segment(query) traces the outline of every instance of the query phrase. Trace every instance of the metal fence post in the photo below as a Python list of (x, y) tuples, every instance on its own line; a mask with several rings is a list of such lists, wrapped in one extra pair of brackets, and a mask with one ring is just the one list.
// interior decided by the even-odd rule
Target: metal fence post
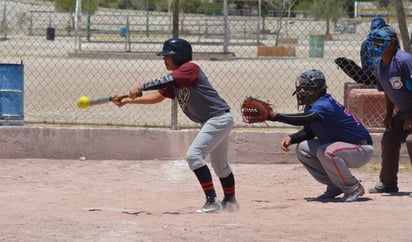
[[(173, 28), (172, 33), (173, 31), (173, 37), (178, 37), (179, 35), (179, 0), (175, 0), (174, 2), (173, 11)], [(176, 98), (172, 100), (171, 115), (171, 129), (173, 130), (177, 130), (178, 128), (177, 115), (178, 111), (177, 113), (178, 104)]]

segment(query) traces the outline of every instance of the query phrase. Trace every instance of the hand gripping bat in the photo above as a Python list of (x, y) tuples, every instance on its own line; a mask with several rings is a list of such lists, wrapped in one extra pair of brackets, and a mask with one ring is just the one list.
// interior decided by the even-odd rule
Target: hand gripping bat
[[(84, 109), (90, 106), (98, 105), (107, 103), (113, 101), (112, 96), (107, 96), (101, 97), (94, 99), (90, 99), (90, 98), (86, 96), (82, 96), (78, 99), (77, 104), (77, 106), (80, 108)], [(119, 101), (124, 98), (128, 97), (128, 95), (123, 95), (118, 97), (118, 101)], [(137, 95), (138, 97), (142, 96), (142, 93), (140, 91)]]

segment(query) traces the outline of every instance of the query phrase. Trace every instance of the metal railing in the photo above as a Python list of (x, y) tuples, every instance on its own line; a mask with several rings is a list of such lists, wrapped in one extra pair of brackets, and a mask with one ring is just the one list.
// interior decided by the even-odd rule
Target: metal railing
[[(0, 53), (3, 63), (24, 63), (24, 122), (33, 123), (119, 125), (170, 127), (171, 107), (168, 101), (153, 105), (129, 105), (119, 109), (114, 105), (110, 104), (98, 106), (88, 109), (79, 109), (76, 105), (77, 98), (83, 95), (94, 97), (126, 93), (134, 86), (166, 74), (162, 59), (154, 54), (162, 48), (162, 42), (171, 37), (171, 15), (166, 13), (111, 10), (100, 10), (89, 18), (85, 16), (80, 17), (78, 33), (75, 33), (73, 14), (55, 12), (53, 7), (46, 2), (42, 5), (27, 4), (16, 1), (9, 3), (3, 15), (2, 39)], [(361, 43), (368, 34), (370, 19), (347, 20), (332, 27), (331, 40), (325, 39), (326, 22), (305, 18), (287, 18), (265, 17), (264, 21), (256, 16), (229, 16), (226, 28), (222, 16), (213, 16), (186, 14), (180, 18), (180, 36), (192, 42), (194, 53), (194, 62), (198, 63), (205, 72), (212, 84), (231, 107), (235, 118), (235, 127), (246, 127), (240, 116), (240, 102), (248, 95), (270, 100), (278, 112), (297, 112), (296, 99), (292, 94), (297, 76), (304, 71), (311, 68), (317, 68), (325, 73), (330, 93), (339, 101), (344, 102), (344, 83), (353, 81), (334, 63), (334, 59), (340, 56), (345, 56), (360, 64), (359, 52)], [(177, 123), (181, 128), (198, 126), (185, 117), (182, 111), (178, 108)], [(274, 127), (289, 127), (280, 123), (269, 123)], [(264, 123), (253, 127), (267, 127)], [(350, 32), (341, 27), (350, 26)], [(224, 29), (228, 29), (225, 36)]]

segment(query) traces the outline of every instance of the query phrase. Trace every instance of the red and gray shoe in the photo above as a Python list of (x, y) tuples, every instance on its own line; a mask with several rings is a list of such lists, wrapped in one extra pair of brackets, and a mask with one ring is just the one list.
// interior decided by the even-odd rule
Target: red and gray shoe
[(344, 195), (344, 197), (339, 199), (338, 202), (353, 202), (359, 199), (365, 192), (365, 191), (362, 185), (359, 183), (355, 189), (350, 193)]
[(219, 200), (218, 198), (214, 197), (208, 197), (206, 198), (206, 202), (204, 205), (201, 209), (196, 210), (196, 212), (201, 213), (208, 213), (215, 212), (221, 209), (222, 209), (222, 204)]

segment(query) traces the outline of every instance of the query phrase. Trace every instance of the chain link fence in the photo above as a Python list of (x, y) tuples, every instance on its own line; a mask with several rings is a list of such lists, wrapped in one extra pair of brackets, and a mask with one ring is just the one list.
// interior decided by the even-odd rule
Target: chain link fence
[[(11, 111), (6, 108), (10, 103), (1, 100), (3, 122), (8, 121), (7, 112), (16, 112), (24, 118), (24, 123), (115, 125), (162, 127), (172, 127), (172, 100), (153, 105), (130, 105), (120, 108), (110, 104), (81, 109), (77, 108), (77, 99), (83, 95), (93, 98), (115, 94), (127, 94), (132, 87), (167, 74), (162, 58), (154, 54), (162, 48), (162, 42), (172, 36), (172, 14), (168, 13), (101, 9), (91, 16), (55, 12), (50, 2), (16, 1), (8, 0), (0, 4), (2, 19), (0, 48), (1, 64), (24, 65), (24, 96), (12, 105), (23, 107)], [(370, 18), (344, 19), (330, 26), (330, 35), (325, 35), (327, 22), (306, 18), (286, 18), (247, 16), (214, 16), (185, 14), (180, 16), (180, 37), (191, 41), (194, 52), (194, 60), (204, 70), (212, 84), (232, 108), (236, 127), (245, 127), (240, 114), (240, 104), (248, 94), (272, 102), (279, 113), (293, 113), (298, 111), (296, 99), (292, 94), (297, 76), (307, 69), (316, 68), (323, 71), (327, 79), (328, 91), (341, 103), (345, 102), (345, 83), (355, 83), (333, 62), (336, 57), (345, 56), (360, 64), (359, 52), (361, 43), (369, 31)], [(176, 121), (179, 128), (197, 127), (178, 108)], [(373, 112), (363, 116), (372, 129), (378, 127), (381, 118)], [(259, 124), (252, 127), (289, 127), (285, 124), (272, 122), (267, 124)], [(381, 110), (381, 102), (373, 102), (368, 110)], [(396, 29), (397, 23), (391, 23)], [(1, 85), (1, 89), (10, 89)]]

